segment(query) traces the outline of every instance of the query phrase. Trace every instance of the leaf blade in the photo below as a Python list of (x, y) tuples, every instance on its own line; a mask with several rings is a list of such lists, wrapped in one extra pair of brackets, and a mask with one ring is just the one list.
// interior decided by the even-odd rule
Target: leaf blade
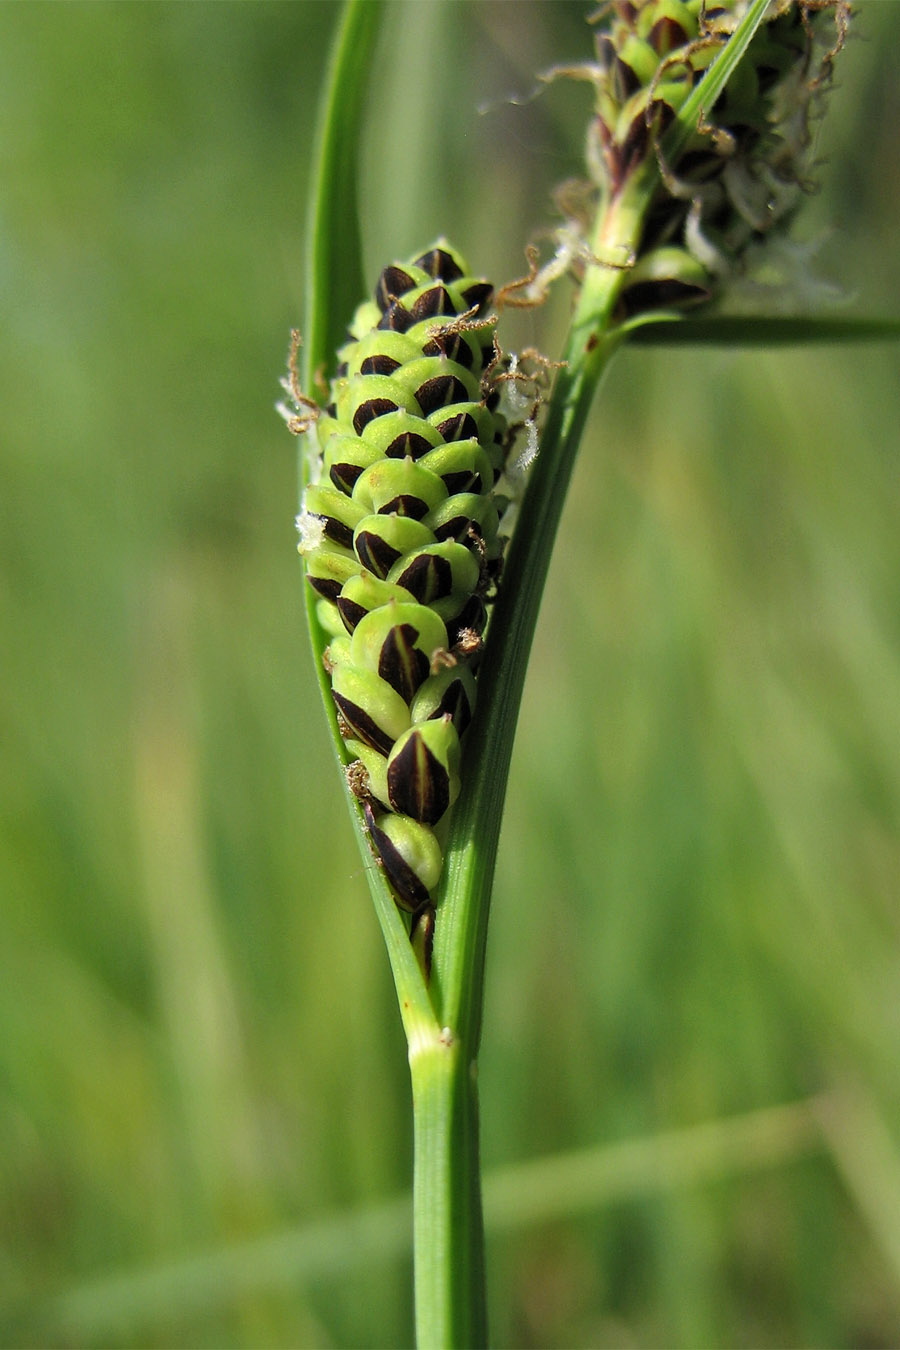
[(316, 371), (328, 364), (343, 338), (346, 325), (364, 290), (357, 186), (360, 134), (368, 87), (367, 75), (383, 15), (383, 0), (348, 0), (338, 23), (318, 113), (306, 237), (304, 273), (304, 357), (302, 373), (305, 386), (312, 389)]
[(672, 314), (657, 313), (643, 316), (639, 322), (622, 326), (630, 342), (651, 346), (713, 345), (736, 347), (772, 347), (900, 340), (900, 320), (867, 317), (851, 318), (832, 318), (821, 316), (722, 316), (706, 318), (693, 318)]
[(743, 57), (765, 16), (770, 0), (754, 0), (727, 42), (677, 113), (662, 140), (661, 151), (666, 162), (671, 163), (678, 158), (696, 131), (705, 114), (709, 112)]

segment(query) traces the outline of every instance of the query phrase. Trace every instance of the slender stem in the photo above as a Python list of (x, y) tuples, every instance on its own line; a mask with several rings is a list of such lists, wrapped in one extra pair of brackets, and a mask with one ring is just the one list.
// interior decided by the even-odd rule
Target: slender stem
[(487, 1334), (478, 1135), (478, 1109), (473, 1060), (466, 1044), (445, 1031), (409, 1050), (413, 1094), (415, 1151), (413, 1196), (416, 1327), (418, 1350), (442, 1350), (446, 1347), (480, 1347), (487, 1344)]

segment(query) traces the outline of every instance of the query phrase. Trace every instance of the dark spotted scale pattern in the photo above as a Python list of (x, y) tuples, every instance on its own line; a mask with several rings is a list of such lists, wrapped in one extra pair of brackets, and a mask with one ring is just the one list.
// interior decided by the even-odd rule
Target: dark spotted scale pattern
[(308, 580), (318, 596), (317, 615), (331, 638), (325, 657), (342, 734), (354, 758), (348, 779), (363, 802), (372, 849), (399, 905), (428, 926), (442, 865), (441, 834), (460, 787), (461, 739), (471, 719), (477, 689), (477, 666), (489, 588), (500, 564), (499, 510), (492, 490), (502, 471), (507, 435), (491, 374), (495, 361), (491, 284), (471, 275), (462, 257), (442, 239), (416, 257), (384, 267), (370, 299), (359, 306), (340, 350), (326, 405), (309, 432), (318, 439), (318, 473), (305, 494), (300, 526)]

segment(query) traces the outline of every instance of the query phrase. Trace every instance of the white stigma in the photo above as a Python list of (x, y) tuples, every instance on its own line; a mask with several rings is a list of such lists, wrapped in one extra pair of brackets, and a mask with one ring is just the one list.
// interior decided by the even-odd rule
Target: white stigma
[(323, 542), (325, 538), (325, 524), (322, 518), (304, 510), (295, 518), (295, 524), (299, 535), (298, 552), (303, 555), (313, 553)]

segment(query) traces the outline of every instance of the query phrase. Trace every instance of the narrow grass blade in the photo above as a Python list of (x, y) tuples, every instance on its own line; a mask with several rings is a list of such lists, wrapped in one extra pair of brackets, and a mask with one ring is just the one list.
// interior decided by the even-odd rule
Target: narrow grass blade
[(319, 112), (306, 239), (303, 383), (312, 389), (317, 370), (327, 367), (344, 337), (346, 324), (364, 291), (358, 208), (358, 146), (369, 84), (368, 75), (383, 13), (383, 0), (348, 0), (339, 21)]
[(731, 316), (693, 318), (672, 314), (658, 314), (643, 316), (633, 324), (622, 326), (630, 342), (650, 346), (714, 345), (725, 347), (774, 347), (886, 341), (900, 339), (900, 320), (872, 318)]
[(682, 106), (662, 139), (660, 150), (664, 163), (671, 163), (675, 161), (696, 132), (705, 114), (709, 113), (746, 51), (765, 16), (770, 0), (754, 0), (726, 44)]

